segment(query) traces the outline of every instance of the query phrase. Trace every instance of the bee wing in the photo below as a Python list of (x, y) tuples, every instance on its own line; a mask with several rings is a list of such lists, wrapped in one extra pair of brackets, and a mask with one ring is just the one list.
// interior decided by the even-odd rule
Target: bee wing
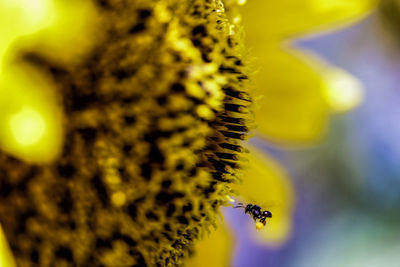
[(249, 203), (260, 206), (263, 210), (267, 209), (271, 209), (271, 208), (275, 209), (281, 207), (282, 205), (279, 200), (267, 199), (267, 198), (263, 201), (262, 202), (258, 202), (255, 200), (251, 199), (247, 199), (247, 201), (242, 200), (244, 199), (239, 198), (235, 198), (231, 200), (234, 200), (233, 205), (240, 206), (240, 205), (244, 207), (245, 208), (247, 204), (245, 203)]
[(247, 206), (243, 203), (237, 203), (237, 205), (232, 208), (244, 208)]

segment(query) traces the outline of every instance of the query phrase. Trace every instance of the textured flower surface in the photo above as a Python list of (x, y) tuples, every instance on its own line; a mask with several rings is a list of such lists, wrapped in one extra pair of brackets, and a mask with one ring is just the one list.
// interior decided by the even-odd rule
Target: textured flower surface
[[(245, 137), (251, 117), (251, 99), (245, 88), (247, 78), (233, 24), (227, 19), (223, 3), (218, 0), (164, 1), (130, 0), (60, 1), (37, 1), (43, 12), (29, 18), (38, 24), (28, 30), (23, 22), (26, 14), (30, 15), (30, 8), (26, 1), (4, 2), (1, 7), (4, 14), (11, 10), (18, 14), (9, 18), (18, 22), (12, 33), (5, 35), (2, 49), (1, 92), (2, 110), (0, 143), (3, 150), (0, 154), (0, 218), (2, 227), (18, 266), (177, 266), (192, 249), (194, 241), (215, 224), (219, 207), (226, 204), (228, 195), (233, 193), (230, 184), (238, 180), (236, 173), (244, 150), (240, 143)], [(3, 21), (1, 30), (8, 31)]]

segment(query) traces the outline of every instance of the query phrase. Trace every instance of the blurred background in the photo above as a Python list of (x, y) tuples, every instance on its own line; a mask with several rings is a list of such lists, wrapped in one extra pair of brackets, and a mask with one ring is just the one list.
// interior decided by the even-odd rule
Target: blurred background
[[(361, 82), (363, 89), (363, 99), (360, 104), (346, 113), (337, 113), (331, 114), (326, 133), (321, 140), (306, 146), (287, 145), (283, 148), (258, 134), (251, 142), (281, 161), (290, 175), (296, 194), (291, 234), (284, 242), (278, 245), (259, 241), (251, 221), (246, 215), (229, 208), (223, 210), (236, 241), (232, 265), (236, 267), (255, 266), (274, 266), (278, 267), (305, 266), (399, 266), (400, 257), (400, 89), (400, 26), (399, 1), (387, 1), (359, 21), (336, 30), (296, 38), (291, 40), (293, 47), (315, 53), (326, 62), (342, 69)], [(265, 188), (266, 195), (270, 189)]]

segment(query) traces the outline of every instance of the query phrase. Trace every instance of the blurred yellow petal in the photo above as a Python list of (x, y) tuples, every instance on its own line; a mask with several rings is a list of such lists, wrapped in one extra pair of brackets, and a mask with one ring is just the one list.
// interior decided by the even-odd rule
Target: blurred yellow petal
[(97, 42), (94, 36), (99, 37), (93, 30), (101, 18), (96, 16), (96, 10), (91, 2), (55, 0), (5, 0), (0, 3), (0, 31), (1, 35), (0, 50), (1, 67), (0, 72), (0, 149), (4, 150), (17, 157), (30, 162), (41, 163), (48, 163), (57, 157), (60, 151), (62, 142), (62, 111), (56, 102), (55, 91), (56, 86), (42, 73), (27, 64), (16, 63), (19, 59), (15, 57), (21, 50), (35, 51), (41, 54), (45, 54), (47, 58), (52, 58), (58, 63), (65, 61), (72, 63), (80, 61), (78, 55), (83, 53)]
[(15, 267), (15, 263), (12, 256), (11, 252), (7, 243), (7, 241), (3, 233), (1, 226), (0, 227), (0, 267)]
[(96, 44), (101, 35), (101, 27), (96, 27), (100, 22), (100, 17), (96, 15), (96, 11), (93, 5), (90, 1), (79, 1), (75, 0), (71, 1), (59, 0), (2, 0), (0, 4), (0, 74), (2, 69), (6, 68), (6, 64), (13, 61), (16, 54), (22, 50), (37, 50), (59, 63), (63, 61), (68, 61), (68, 63), (73, 63), (79, 60), (79, 56)]
[(48, 78), (33, 68), (25, 64), (18, 64), (7, 68), (0, 77), (0, 149), (4, 150), (16, 157), (23, 159), (29, 162), (43, 163), (51, 161), (59, 155), (62, 143), (62, 111), (57, 103), (56, 98), (53, 91), (55, 87)]
[(279, 1), (257, 0), (249, 0), (242, 8), (242, 19), (246, 33), (246, 39), (250, 45), (259, 42), (278, 40), (296, 35), (317, 31), (344, 25), (362, 18), (377, 6), (377, 0), (283, 0)]
[[(2, 0), (0, 3), (0, 63), (2, 61), (6, 51), (12, 42), (18, 37), (36, 32), (46, 27), (51, 23), (52, 17), (52, 1), (48, 0)], [(0, 64), (0, 72), (1, 74), (2, 64)]]
[(203, 238), (203, 240), (197, 241), (195, 247), (195, 252), (194, 256), (190, 258), (185, 261), (185, 266), (190, 267), (226, 267), (231, 266), (230, 264), (233, 248), (233, 238), (230, 233), (226, 226), (219, 222), (216, 230), (212, 230), (210, 235)]
[(96, 44), (101, 35), (102, 26), (99, 26), (101, 19), (97, 14), (97, 12), (92, 1), (84, 1), (74, 0), (70, 1), (60, 0), (53, 0), (54, 4), (52, 21), (51, 25), (40, 32), (25, 40), (27, 47), (34, 46), (47, 56), (55, 60), (59, 63), (62, 62), (75, 63), (80, 60), (79, 56), (82, 55)]
[(287, 49), (286, 51), (274, 48), (259, 47), (254, 52), (259, 56), (254, 61), (260, 68), (259, 72), (254, 74), (254, 84), (257, 89), (256, 93), (263, 97), (257, 100), (256, 116), (258, 131), (271, 141), (287, 143), (303, 143), (318, 140), (324, 132), (327, 115), (328, 115), (329, 107), (325, 97), (325, 81), (321, 74), (320, 65), (317, 61), (313, 60), (311, 56), (306, 54)]
[(292, 225), (292, 215), (295, 198), (295, 194), (294, 189), (285, 171), (281, 165), (261, 151), (253, 146), (247, 146), (250, 149), (248, 165), (243, 174), (243, 183), (233, 186), (247, 203), (259, 204), (264, 209), (270, 210), (274, 216), (270, 219), (268, 219), (265, 227), (259, 231), (256, 230), (256, 225), (249, 216), (249, 220), (253, 224), (254, 233), (259, 241), (273, 245), (279, 245), (285, 242), (290, 236)]

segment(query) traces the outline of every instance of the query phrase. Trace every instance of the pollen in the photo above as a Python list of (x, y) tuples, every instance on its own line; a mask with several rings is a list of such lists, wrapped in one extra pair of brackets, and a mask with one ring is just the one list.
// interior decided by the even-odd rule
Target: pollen
[(257, 230), (261, 230), (264, 226), (265, 225), (261, 222), (256, 222), (256, 228)]

